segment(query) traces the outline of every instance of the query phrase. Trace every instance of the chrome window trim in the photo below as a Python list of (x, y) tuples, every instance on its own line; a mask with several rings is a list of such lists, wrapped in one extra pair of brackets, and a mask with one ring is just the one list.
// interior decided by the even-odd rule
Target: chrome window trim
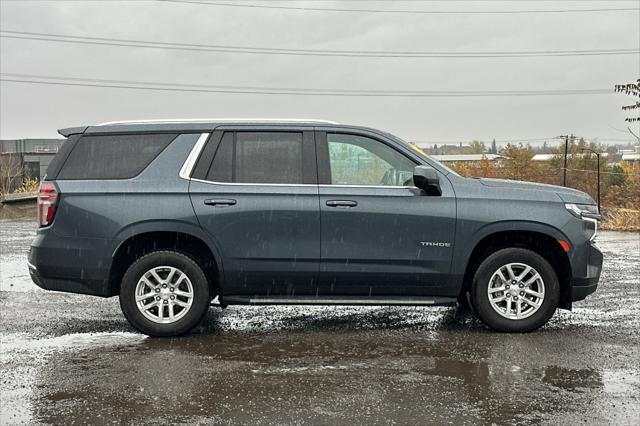
[(194, 178), (192, 178), (189, 180), (202, 183), (215, 185), (236, 186), (264, 186), (287, 187), (317, 187), (317, 184), (293, 184), (271, 183), (247, 183), (225, 182), (210, 181)]
[(266, 183), (247, 183), (225, 182), (211, 181), (194, 178), (190, 178), (191, 181), (214, 185), (233, 186), (263, 186), (286, 187), (310, 187), (329, 188), (333, 187), (348, 188), (362, 188), (385, 189), (419, 189), (414, 186), (384, 186), (362, 185), (334, 185), (320, 184), (322, 185), (314, 184), (300, 184)]
[(211, 133), (201, 133), (196, 143), (187, 157), (179, 173), (180, 177), (187, 180), (208, 184), (230, 186), (250, 186), (273, 187), (295, 187), (342, 188), (359, 188), (388, 189), (419, 189), (414, 186), (394, 186), (372, 185), (356, 185), (324, 184), (299, 184), (277, 183), (249, 183), (209, 181), (190, 177), (194, 167)]
[(202, 133), (199, 137), (196, 143), (187, 157), (179, 173), (179, 177), (185, 179), (190, 180), (190, 176), (197, 160), (206, 142), (210, 135), (210, 133)]
[(333, 187), (352, 188), (369, 188), (382, 189), (386, 188), (391, 189), (419, 189), (414, 186), (402, 186), (380, 185), (358, 185), (336, 184), (322, 184), (318, 187), (329, 188)]

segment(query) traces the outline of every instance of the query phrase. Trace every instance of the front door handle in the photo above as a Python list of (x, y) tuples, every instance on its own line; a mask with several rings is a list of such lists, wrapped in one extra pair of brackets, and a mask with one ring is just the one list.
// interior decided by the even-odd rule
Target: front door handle
[(205, 199), (204, 202), (205, 205), (214, 206), (231, 206), (236, 204), (236, 200), (234, 199)]
[(349, 200), (328, 200), (327, 202), (326, 200), (326, 205), (330, 207), (347, 208), (349, 208), (357, 206), (359, 204), (355, 201)]

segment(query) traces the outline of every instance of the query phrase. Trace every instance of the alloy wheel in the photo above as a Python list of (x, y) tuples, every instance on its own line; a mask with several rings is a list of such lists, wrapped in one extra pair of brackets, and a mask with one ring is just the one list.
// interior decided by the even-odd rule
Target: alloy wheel
[(186, 315), (193, 303), (194, 293), (192, 282), (184, 272), (174, 267), (166, 266), (159, 266), (151, 269), (144, 273), (136, 285), (135, 294), (136, 305), (141, 313), (148, 319), (156, 323), (168, 324), (177, 321)]
[(541, 275), (532, 267), (523, 263), (509, 263), (499, 268), (492, 276), (489, 282), (487, 292), (488, 298), (492, 307), (497, 313), (506, 318), (514, 320), (520, 320), (529, 317), (539, 310), (544, 301), (545, 293), (545, 289), (544, 282)]

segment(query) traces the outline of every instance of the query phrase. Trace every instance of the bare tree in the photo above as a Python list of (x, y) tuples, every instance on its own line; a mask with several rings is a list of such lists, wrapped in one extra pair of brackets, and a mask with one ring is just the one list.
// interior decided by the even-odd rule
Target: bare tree
[[(625, 121), (629, 123), (638, 123), (640, 128), (640, 78), (634, 83), (615, 85), (615, 92), (622, 93), (631, 96), (635, 100), (634, 104), (622, 106), (622, 110), (627, 111), (638, 110), (638, 115), (631, 117), (626, 117)], [(634, 133), (631, 127), (627, 127), (629, 132), (640, 142), (640, 134)]]
[(0, 154), (0, 194), (7, 194), (13, 189), (18, 180), (22, 178), (24, 174), (24, 168), (18, 155), (11, 153)]

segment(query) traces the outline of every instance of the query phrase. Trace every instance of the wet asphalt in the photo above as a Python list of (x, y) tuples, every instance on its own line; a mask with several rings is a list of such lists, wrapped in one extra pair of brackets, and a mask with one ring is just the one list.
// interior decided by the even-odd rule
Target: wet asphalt
[(32, 222), (2, 221), (0, 225), (0, 424), (9, 424), (356, 424), (640, 424), (640, 234), (602, 232), (598, 242), (606, 257), (599, 290), (583, 302), (576, 303), (573, 312), (558, 311), (549, 324), (538, 332), (516, 335), (493, 333), (467, 313), (451, 308), (397, 307), (247, 307), (211, 308), (204, 323), (190, 336), (167, 339), (150, 338), (133, 331), (122, 315), (116, 298), (106, 299), (41, 291), (29, 282), (24, 257), (35, 228)]

